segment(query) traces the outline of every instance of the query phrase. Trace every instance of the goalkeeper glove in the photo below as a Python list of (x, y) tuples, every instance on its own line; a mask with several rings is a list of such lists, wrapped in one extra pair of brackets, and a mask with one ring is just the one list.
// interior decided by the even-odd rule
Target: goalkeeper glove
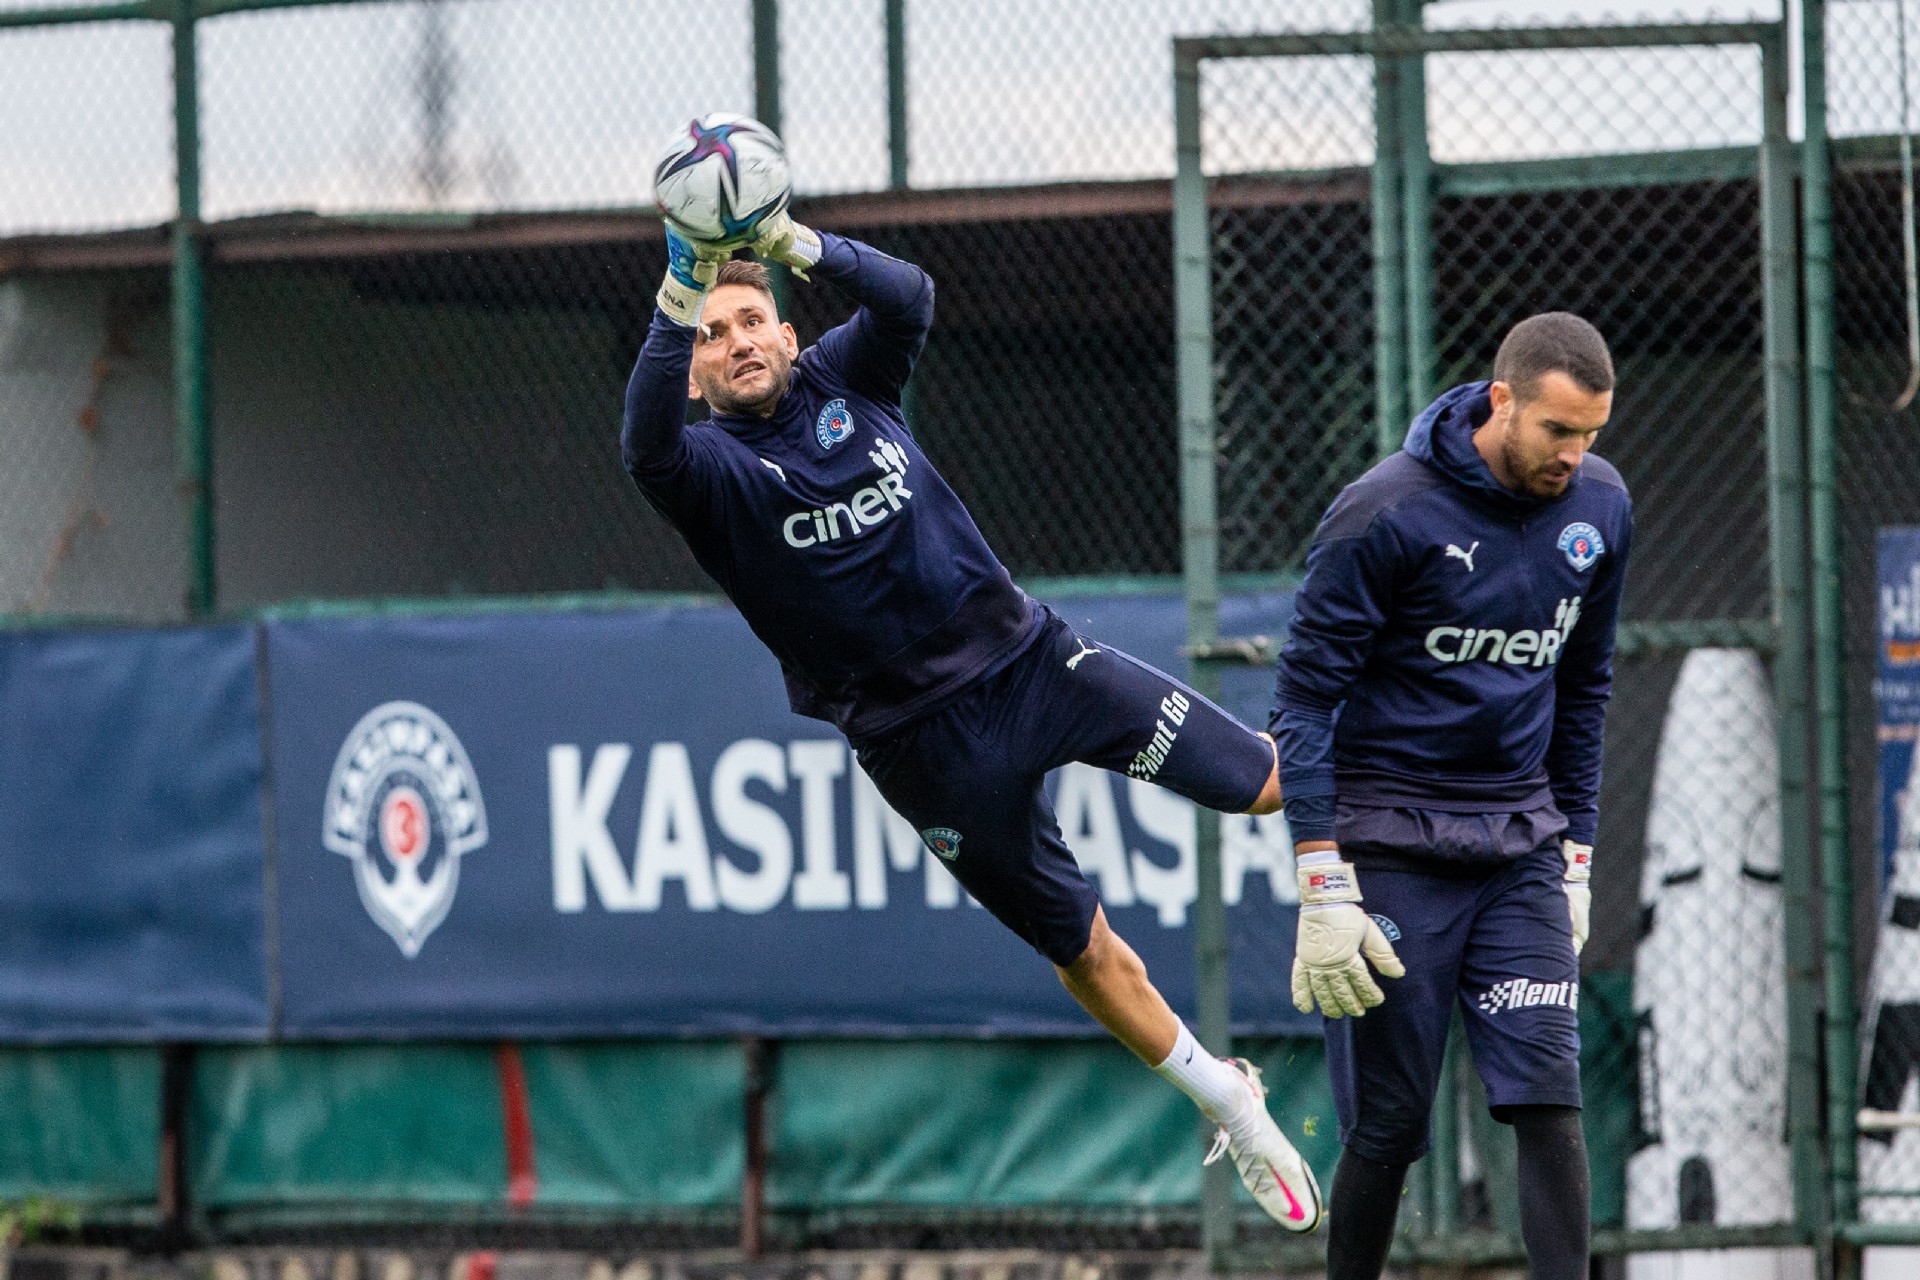
[(807, 271), (819, 262), (824, 250), (818, 233), (795, 220), (783, 209), (762, 220), (758, 236), (749, 247), (756, 256), (784, 264), (802, 279), (808, 279)]
[(1563, 839), (1562, 850), (1565, 866), (1564, 887), (1568, 898), (1574, 948), (1577, 957), (1589, 935), (1591, 898), (1590, 881), (1593, 846)]
[(1368, 961), (1386, 977), (1404, 977), (1405, 968), (1377, 923), (1362, 908), (1355, 869), (1333, 849), (1303, 856), (1297, 870), (1301, 901), (1292, 984), (1293, 1005), (1303, 1013), (1312, 1013), (1316, 1000), (1326, 1017), (1359, 1016), (1385, 999), (1367, 966)]
[(658, 308), (676, 322), (688, 328), (696, 328), (707, 295), (713, 287), (720, 265), (731, 257), (732, 250), (687, 238), (668, 223), (666, 229), (669, 262), (667, 273), (656, 296)]

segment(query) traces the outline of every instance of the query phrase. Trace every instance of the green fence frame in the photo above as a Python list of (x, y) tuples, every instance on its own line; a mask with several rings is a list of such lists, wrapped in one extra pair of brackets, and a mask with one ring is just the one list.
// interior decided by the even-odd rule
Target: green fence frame
[[(1222, 664), (1270, 661), (1264, 642), (1218, 636), (1219, 556), (1215, 485), (1206, 183), (1200, 168), (1199, 64), (1211, 58), (1371, 56), (1375, 63), (1377, 160), (1374, 170), (1378, 447), (1389, 452), (1410, 409), (1432, 390), (1431, 201), (1435, 195), (1504, 192), (1596, 183), (1760, 174), (1765, 212), (1766, 343), (1773, 619), (1623, 624), (1622, 655), (1734, 643), (1773, 652), (1780, 709), (1789, 1011), (1789, 1117), (1795, 1174), (1795, 1222), (1791, 1227), (1596, 1233), (1596, 1250), (1816, 1243), (1825, 1273), (1857, 1269), (1857, 1257), (1831, 1243), (1920, 1243), (1920, 1228), (1859, 1224), (1856, 1163), (1857, 1019), (1846, 821), (1848, 790), (1836, 483), (1831, 228), (1825, 70), (1825, 0), (1802, 0), (1805, 143), (1796, 148), (1786, 136), (1787, 42), (1783, 23), (1428, 31), (1419, 25), (1423, 0), (1374, 0), (1374, 31), (1174, 41), (1174, 242), (1184, 576), (1177, 580), (1028, 584), (1038, 589), (1184, 589), (1196, 686), (1210, 691)], [(1424, 56), (1451, 51), (1645, 47), (1748, 44), (1762, 51), (1765, 140), (1760, 147), (1502, 164), (1433, 165), (1425, 140)], [(197, 619), (218, 615), (203, 270), (208, 225), (201, 221), (196, 24), (224, 14), (358, 2), (354, 0), (118, 0), (0, 11), (0, 29), (133, 21), (169, 24), (173, 35), (177, 209), (171, 230), (175, 457), (189, 541), (188, 614)], [(1197, 928), (1201, 1038), (1221, 1049), (1228, 1043), (1227, 971), (1217, 821), (1200, 823)], [(659, 599), (630, 592), (580, 596), (454, 601), (365, 601), (286, 606), (263, 613), (454, 613), (493, 609), (630, 607)], [(908, 184), (906, 0), (884, 0), (889, 186)], [(1318, 1251), (1314, 1243), (1256, 1256), (1232, 1247), (1231, 1175), (1221, 1165), (1208, 1170), (1203, 1220), (1214, 1265), (1299, 1263)], [(746, 0), (754, 17), (756, 102), (763, 115), (779, 115), (778, 0)], [(1448, 1236), (1412, 1242), (1409, 1262), (1510, 1262), (1521, 1255), (1512, 1239)], [(5, 618), (6, 626), (70, 625), (82, 619)]]
[[(1855, 1217), (1853, 1104), (1857, 1025), (1852, 966), (1837, 530), (1833, 507), (1831, 248), (1827, 239), (1824, 79), (1808, 78), (1809, 123), (1803, 157), (1789, 140), (1789, 47), (1784, 23), (1654, 24), (1638, 26), (1430, 31), (1420, 26), (1420, 0), (1375, 0), (1373, 31), (1174, 40), (1175, 133), (1174, 260), (1189, 651), (1196, 681), (1216, 679), (1220, 665), (1270, 661), (1266, 637), (1222, 639), (1218, 631), (1218, 541), (1209, 218), (1201, 151), (1200, 66), (1213, 59), (1369, 56), (1374, 60), (1376, 149), (1373, 176), (1377, 447), (1382, 456), (1396, 447), (1402, 425), (1432, 390), (1433, 288), (1431, 201), (1437, 191), (1507, 192), (1602, 182), (1672, 181), (1681, 171), (1734, 169), (1760, 177), (1772, 612), (1770, 620), (1621, 624), (1622, 655), (1734, 642), (1773, 653), (1780, 735), (1789, 1056), (1788, 1112), (1795, 1221), (1777, 1227), (1598, 1231), (1595, 1252), (1813, 1243), (1829, 1275), (1837, 1226)], [(1434, 167), (1427, 150), (1424, 57), (1443, 52), (1702, 46), (1753, 46), (1762, 61), (1761, 146), (1698, 153)], [(1320, 1247), (1305, 1241), (1250, 1247), (1238, 1245), (1226, 1179), (1205, 1183), (1204, 1244), (1216, 1271), (1310, 1265)], [(1229, 1051), (1224, 924), (1209, 914), (1195, 915), (1202, 1037), (1217, 1052)], [(1519, 1240), (1479, 1233), (1399, 1238), (1394, 1256), (1408, 1263), (1485, 1264), (1523, 1260)], [(1450, 1228), (1458, 1116), (1436, 1108), (1435, 1174), (1410, 1180), (1409, 1196), (1428, 1201), (1436, 1226)], [(1201, 901), (1218, 896), (1218, 829), (1202, 828), (1198, 856)], [(1820, 58), (1823, 5), (1805, 5), (1809, 68)], [(1795, 184), (1804, 164), (1805, 256), (1796, 240)], [(1816, 898), (1824, 909), (1824, 937), (1815, 933)], [(1818, 762), (1818, 822), (1812, 787)]]
[[(1842, 1241), (1860, 1224), (1858, 1175), (1859, 1003), (1855, 988), (1854, 883), (1848, 836), (1850, 789), (1847, 766), (1846, 680), (1835, 397), (1835, 325), (1830, 152), (1827, 125), (1826, 0), (1802, 0), (1805, 133), (1801, 172), (1806, 362), (1806, 398), (1811, 599), (1810, 636), (1817, 771), (1818, 845), (1823, 891), (1825, 1034), (1830, 1221), (1843, 1226)], [(1837, 1260), (1841, 1273), (1857, 1276), (1861, 1262), (1850, 1248)], [(1920, 1241), (1920, 1228), (1908, 1228), (1905, 1240)]]

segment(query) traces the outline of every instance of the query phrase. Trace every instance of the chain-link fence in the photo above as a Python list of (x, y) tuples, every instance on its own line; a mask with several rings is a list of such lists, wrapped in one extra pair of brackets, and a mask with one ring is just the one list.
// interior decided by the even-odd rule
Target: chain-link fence
[[(1182, 566), (1171, 187), (1174, 159), (1171, 38), (1215, 33), (1366, 30), (1375, 7), (1358, 0), (1140, 0), (1043, 6), (951, 0), (745, 0), (688, 14), (661, 0), (418, 0), (220, 12), (196, 24), (216, 602), (231, 611), (322, 599), (711, 589), (678, 540), (633, 494), (614, 447), (621, 390), (647, 322), (663, 253), (644, 177), (668, 127), (705, 109), (776, 114), (793, 153), (803, 216), (924, 264), (940, 284), (940, 319), (910, 392), (914, 428), (1019, 578), (1154, 578), (1170, 584)], [(1389, 157), (1404, 188), (1427, 196), (1398, 326), (1382, 343), (1373, 56), (1357, 53), (1207, 63), (1203, 85), (1223, 571), (1278, 582), (1296, 571), (1320, 512), (1379, 452), (1384, 359), (1400, 405), (1485, 372), (1505, 327), (1533, 310), (1586, 314), (1614, 343), (1620, 394), (1601, 448), (1635, 492), (1637, 539), (1626, 610), (1630, 624), (1739, 624), (1731, 630), (1636, 630), (1617, 667), (1587, 992), (1593, 1130), (1599, 1222), (1634, 1227), (1735, 1223), (1756, 1202), (1783, 1220), (1784, 1023), (1777, 759), (1769, 750), (1773, 616), (1760, 56), (1754, 44), (1445, 52), (1386, 60), (1425, 100), (1420, 142)], [(129, 9), (125, 20), (0, 29), (0, 84), (9, 172), (0, 209), (0, 613), (163, 620), (187, 615), (193, 488), (177, 479), (171, 253), (173, 32)], [(1860, 965), (1864, 979), (1882, 932), (1874, 747), (1874, 530), (1920, 519), (1900, 146), (1920, 38), (1920, 4), (1835, 0), (1827, 13), (1839, 426)], [(1502, 1132), (1476, 1120), (1470, 1072), (1461, 1071), (1458, 1154), (1420, 1193), (1440, 1227), (1504, 1226)], [(1893, 1220), (1920, 1203), (1920, 1137), (1898, 1132), (1862, 1146), (1868, 1216)], [(1867, 1105), (1913, 1113), (1920, 1034), (1893, 1018), (1864, 1049)], [(1532, 6), (1447, 2), (1425, 12), (1434, 30), (1523, 19)], [(797, 286), (791, 305), (804, 342), (845, 314), (832, 292)], [(1886, 929), (1914, 928), (1890, 896)]]
[[(712, 104), (754, 110), (755, 29), (749, 4), (722, 9), (695, 39), (655, 6), (602, 0), (551, 14), (530, 0), (443, 2), (237, 12), (200, 23), (202, 208), (209, 219), (216, 600), (231, 608), (322, 598), (705, 587), (677, 542), (630, 496), (611, 449), (609, 413), (644, 325), (660, 252), (650, 220), (604, 212), (644, 204), (646, 159), (671, 122)], [(927, 3), (905, 9), (907, 173), (915, 189), (1102, 180), (1070, 191), (940, 192), (879, 205), (842, 195), (808, 214), (917, 258), (942, 282), (942, 316), (915, 387), (916, 427), (968, 496), (989, 538), (1021, 578), (1177, 572), (1172, 344), (1164, 188), (1171, 157), (1167, 36), (1254, 27), (1351, 29), (1365, 24), (1364, 5), (1317, 0), (1274, 13), (1235, 3), (1126, 4), (1105, 20), (1065, 8), (991, 14)], [(1367, 439), (1344, 416), (1370, 406), (1369, 59), (1303, 61), (1264, 88), (1258, 108), (1286, 126), (1254, 128), (1230, 111), (1208, 116), (1240, 179), (1220, 234), (1243, 241), (1230, 305), (1266, 308), (1222, 322), (1258, 327), (1276, 360), (1247, 361), (1223, 389), (1223, 424), (1263, 459), (1233, 473), (1225, 500), (1229, 571), (1282, 572)], [(1581, 87), (1544, 112), (1501, 99), (1462, 124), (1449, 86), (1479, 78), (1486, 54), (1432, 58), (1435, 160), (1457, 162), (1752, 141), (1752, 57), (1654, 52), (1590, 51), (1516, 55), (1498, 83), (1561, 80)], [(781, 109), (805, 193), (873, 191), (889, 181), (884, 4), (780, 8)], [(1642, 263), (1621, 233), (1637, 220), (1677, 219), (1715, 256), (1738, 251), (1715, 224), (1719, 190), (1611, 199), (1604, 208), (1568, 194), (1443, 198), (1435, 235), (1477, 237), (1476, 219), (1526, 220), (1542, 238), (1513, 248), (1538, 253), (1557, 236), (1612, 238), (1635, 271), (1679, 288), (1698, 264), (1677, 248)], [(8, 540), (5, 609), (152, 617), (177, 612), (184, 564), (140, 537), (119, 590), (65, 589), (31, 539)], [(0, 230), (78, 230), (151, 221), (165, 209), (75, 192), (66, 148), (24, 173)], [(1448, 374), (1478, 358), (1458, 340), (1513, 297), (1484, 262), (1438, 263), (1471, 274), (1442, 296), (1437, 341)], [(87, 442), (72, 420), (25, 410), (53, 439), (22, 451), (14, 482), (44, 501), (85, 501), (56, 455)], [(143, 510), (60, 534), (61, 522), (20, 511), (70, 557), (114, 527), (153, 533), (183, 496), (148, 486)], [(124, 234), (85, 241), (96, 289), (80, 319), (103, 331), (113, 297), (139, 291), (106, 264), (137, 251)], [(123, 25), (150, 38), (138, 50), (99, 52), (103, 64), (163, 91), (168, 44), (152, 26)], [(7, 284), (24, 328), (58, 312), (50, 277), (17, 274)], [(131, 357), (164, 375), (172, 334), (160, 309)], [(9, 32), (9, 39), (72, 42), (61, 58), (91, 60), (84, 40), (119, 26)], [(163, 134), (88, 167), (125, 169), (144, 155), (165, 192)], [(803, 337), (837, 316), (837, 299), (799, 291)], [(1614, 100), (1629, 82), (1676, 104), (1657, 120)], [(1062, 464), (1098, 456), (1102, 485), (1053, 485)], [(1278, 537), (1263, 509), (1283, 509), (1301, 527)], [(1294, 376), (1309, 358), (1338, 366), (1327, 378)], [(639, 64), (674, 66), (671, 78), (628, 75)], [(1586, 292), (1604, 291), (1609, 268), (1593, 262)], [(531, 223), (511, 210), (578, 210)], [(997, 128), (981, 106), (1020, 113)], [(417, 220), (368, 226), (374, 211)], [(1315, 182), (1259, 176), (1309, 170)]]
[[(1635, 494), (1635, 547), (1609, 728), (1582, 1032), (1597, 1224), (1629, 1231), (1614, 1246), (1645, 1247), (1677, 1230), (1724, 1227), (1726, 1242), (1759, 1240), (1751, 1229), (1793, 1222), (1794, 1180), (1787, 1134), (1787, 1016), (1779, 764), (1768, 621), (1774, 617), (1768, 316), (1796, 308), (1797, 282), (1766, 271), (1766, 248), (1791, 239), (1793, 206), (1765, 200), (1763, 58), (1785, 54), (1772, 28), (1753, 28), (1743, 44), (1645, 39), (1658, 48), (1530, 50), (1511, 32), (1512, 48), (1431, 52), (1421, 61), (1360, 56), (1357, 41), (1195, 41), (1211, 279), (1211, 362), (1222, 569), (1296, 572), (1328, 501), (1405, 433), (1408, 418), (1442, 389), (1489, 375), (1495, 349), (1513, 323), (1542, 310), (1570, 310), (1590, 318), (1610, 340), (1619, 376), (1612, 418), (1598, 446)], [(1512, 1138), (1485, 1118), (1485, 1096), (1462, 1055), (1435, 1109), (1436, 1150), (1416, 1179), (1402, 1223), (1417, 1237), (1491, 1228), (1514, 1235)], [(1758, 647), (1708, 647), (1698, 623)], [(1382, 209), (1381, 181), (1404, 183)]]
[[(199, 195), (206, 231), (215, 600), (228, 610), (319, 598), (708, 588), (679, 543), (638, 501), (618, 467), (612, 411), (646, 322), (662, 252), (645, 177), (660, 140), (678, 120), (715, 107), (776, 115), (791, 144), (804, 214), (917, 258), (941, 281), (941, 320), (914, 387), (916, 422), (932, 454), (957, 478), (990, 539), (1021, 578), (1177, 573), (1170, 318), (1165, 177), (1170, 170), (1169, 35), (1271, 25), (1270, 7), (1239, 0), (1145, 0), (1114, 7), (794, 2), (726, 5), (693, 24), (658, 2), (422, 1), (228, 11), (198, 22)], [(122, 296), (165, 302), (124, 264), (169, 260), (158, 224), (172, 209), (167, 109), (172, 48), (165, 24), (128, 22), (8, 31), (0, 49), (35, 72), (9, 81), (36, 143), (0, 200), (0, 232), (15, 236), (5, 288), (22, 332), (65, 320), (154, 378), (140, 392), (164, 404), (174, 336), (162, 305), (127, 339), (105, 333)], [(123, 511), (101, 505), (67, 455), (114, 447), (157, 417), (84, 429), (71, 413), (45, 412), (7, 381), (38, 434), (10, 457), (9, 482), (33, 498), (9, 509), (27, 535), (0, 551), (0, 612), (180, 617), (194, 569), (178, 550), (196, 487), (149, 478)], [(1365, 6), (1321, 0), (1289, 7), (1290, 26), (1358, 26)], [(844, 313), (840, 299), (802, 288), (794, 299), (804, 338)], [(43, 393), (85, 399), (88, 371), (36, 370)], [(112, 529), (128, 534), (115, 579), (90, 566)], [(1101, 485), (1055, 485), (1061, 467), (1096, 457)], [(106, 128), (103, 103), (141, 127)]]
[[(1883, 642), (1875, 569), (1878, 530), (1920, 524), (1920, 417), (1913, 403), (1915, 335), (1911, 278), (1911, 165), (1899, 144), (1911, 132), (1920, 42), (1920, 6), (1857, 1), (1833, 6), (1828, 21), (1830, 104), (1835, 156), (1832, 223), (1835, 288), (1835, 412), (1841, 527), (1852, 804), (1849, 825), (1856, 893), (1854, 914), (1864, 992), (1861, 1105), (1896, 1118), (1920, 1111), (1920, 1024), (1911, 1016), (1920, 979), (1913, 853), (1918, 832), (1903, 817), (1915, 792), (1912, 779), (1896, 780), (1885, 831), (1876, 786), (1888, 730), (1872, 731), (1882, 721), (1875, 698)], [(1862, 1215), (1870, 1223), (1920, 1222), (1920, 1129), (1864, 1125), (1859, 1157)]]

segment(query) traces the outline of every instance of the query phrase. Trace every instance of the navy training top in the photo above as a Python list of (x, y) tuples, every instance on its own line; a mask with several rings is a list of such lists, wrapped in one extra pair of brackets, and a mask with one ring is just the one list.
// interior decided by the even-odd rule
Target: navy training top
[(996, 558), (957, 495), (922, 454), (901, 415), (900, 396), (933, 321), (933, 281), (921, 270), (853, 240), (822, 232), (823, 254), (813, 271), (861, 304), (854, 315), (800, 355), (772, 417), (720, 414), (685, 425), (694, 332), (656, 310), (628, 386), (621, 442), (624, 462), (642, 493), (682, 534), (697, 562), (716, 581), (782, 665), (793, 711), (836, 724), (851, 740), (871, 739), (925, 714), (1012, 659), (1037, 635), (1042, 616)]
[(1568, 819), (1568, 838), (1591, 844), (1597, 823), (1602, 737), (1616, 627), (1631, 535), (1631, 503), (1615, 467), (1589, 454), (1561, 494), (1548, 500), (1517, 494), (1499, 484), (1473, 445), (1471, 434), (1492, 413), (1486, 382), (1445, 393), (1416, 420), (1402, 449), (1343, 490), (1316, 530), (1286, 643), (1279, 656), (1269, 730), (1276, 735), (1289, 825), (1296, 841), (1333, 839), (1333, 799), (1364, 807), (1411, 807), (1463, 813), (1518, 812), (1552, 801)]

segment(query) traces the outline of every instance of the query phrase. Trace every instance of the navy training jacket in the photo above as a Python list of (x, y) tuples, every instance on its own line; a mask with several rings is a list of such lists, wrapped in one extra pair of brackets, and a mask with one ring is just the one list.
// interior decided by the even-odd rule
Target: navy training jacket
[(961, 501), (919, 450), (900, 411), (901, 394), (933, 321), (933, 282), (921, 269), (849, 239), (822, 232), (823, 256), (812, 272), (850, 293), (861, 307), (799, 356), (772, 417), (719, 414), (685, 425), (694, 333), (657, 310), (628, 385), (621, 443), (625, 464), (643, 494), (682, 534), (697, 562), (717, 582), (782, 665), (793, 711), (833, 723), (856, 742), (884, 734), (934, 709), (975, 681), (1003, 667), (1036, 637), (1043, 616), (995, 557)]
[(1286, 643), (1280, 653), (1269, 729), (1276, 737), (1289, 824), (1296, 840), (1333, 839), (1332, 800), (1362, 807), (1411, 807), (1463, 813), (1520, 812), (1553, 802), (1568, 820), (1567, 837), (1591, 844), (1597, 823), (1602, 738), (1615, 634), (1632, 528), (1630, 498), (1615, 467), (1590, 454), (1559, 497), (1538, 500), (1501, 486), (1473, 446), (1471, 434), (1492, 413), (1486, 382), (1446, 392), (1417, 418), (1402, 449), (1342, 491), (1316, 530)]

